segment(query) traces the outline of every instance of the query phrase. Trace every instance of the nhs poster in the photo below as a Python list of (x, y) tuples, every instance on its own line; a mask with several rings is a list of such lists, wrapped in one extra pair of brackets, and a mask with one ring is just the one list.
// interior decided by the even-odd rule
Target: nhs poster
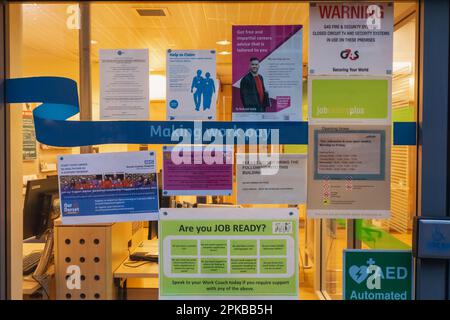
[(155, 156), (155, 151), (112, 153), (68, 155), (58, 156), (58, 171), (62, 224), (103, 223), (129, 221), (158, 220), (158, 189)]
[(302, 76), (303, 72), (302, 61), (302, 35), (303, 29), (302, 25), (258, 26), (233, 26), (232, 31), (232, 115), (233, 121), (301, 121), (302, 87)]
[(167, 106), (167, 120), (215, 120), (216, 116), (216, 104), (218, 92), (218, 83), (216, 80), (216, 54), (215, 50), (173, 50), (169, 49), (167, 52), (167, 74), (166, 85), (167, 96), (166, 100)]

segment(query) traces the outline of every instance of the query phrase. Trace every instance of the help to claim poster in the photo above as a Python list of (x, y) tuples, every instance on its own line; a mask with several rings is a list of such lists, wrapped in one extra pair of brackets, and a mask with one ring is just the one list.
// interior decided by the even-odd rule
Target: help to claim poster
[(301, 121), (302, 88), (302, 33), (303, 29), (301, 25), (281, 25), (279, 26), (233, 26), (232, 71), (232, 101), (233, 121)]
[(216, 80), (216, 54), (215, 50), (174, 50), (168, 49), (167, 54), (167, 120), (215, 120), (216, 116), (216, 104), (218, 93), (218, 84)]

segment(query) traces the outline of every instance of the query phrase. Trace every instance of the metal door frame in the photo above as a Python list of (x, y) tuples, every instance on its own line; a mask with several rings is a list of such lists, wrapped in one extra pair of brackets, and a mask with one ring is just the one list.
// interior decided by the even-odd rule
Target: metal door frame
[[(418, 199), (420, 216), (438, 217), (450, 217), (449, 207), (450, 185), (450, 170), (449, 153), (450, 149), (449, 128), (449, 57), (449, 27), (450, 3), (444, 0), (420, 0), (420, 37), (419, 118), (418, 187), (419, 192)], [(450, 269), (448, 260), (424, 260), (416, 259), (415, 264), (416, 299), (423, 300), (434, 299), (439, 300), (450, 299)]]

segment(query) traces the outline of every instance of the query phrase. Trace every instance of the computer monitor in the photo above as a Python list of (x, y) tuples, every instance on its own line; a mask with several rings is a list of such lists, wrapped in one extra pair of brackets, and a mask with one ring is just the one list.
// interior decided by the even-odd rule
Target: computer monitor
[[(163, 196), (162, 183), (162, 170), (160, 170), (157, 174), (158, 190), (158, 194), (159, 208), (169, 208), (170, 206), (171, 197), (169, 196)], [(158, 236), (158, 222), (156, 221), (149, 221), (147, 239), (150, 240)]]
[(33, 237), (40, 238), (46, 230), (50, 227), (53, 210), (53, 203), (55, 199), (59, 197), (58, 180), (57, 176), (51, 176), (45, 179), (31, 180), (27, 182), (26, 194), (25, 198), (23, 214), (23, 239), (25, 240)]

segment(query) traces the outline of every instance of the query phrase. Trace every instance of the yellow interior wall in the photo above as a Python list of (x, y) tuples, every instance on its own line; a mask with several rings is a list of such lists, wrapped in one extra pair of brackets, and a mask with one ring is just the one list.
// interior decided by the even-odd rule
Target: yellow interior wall
[[(67, 77), (79, 82), (79, 72), (78, 61), (71, 59), (66, 59), (51, 54), (47, 52), (41, 52), (37, 55), (33, 48), (22, 46), (23, 56), (21, 60), (22, 72), (22, 77), (45, 76), (56, 76)], [(22, 162), (23, 168), (23, 175), (31, 175), (35, 174), (39, 178), (44, 178), (48, 175), (52, 175), (57, 173), (56, 171), (48, 172), (41, 172), (39, 165), (41, 161), (48, 163), (56, 163), (58, 155), (70, 154), (75, 153), (79, 153), (79, 148), (54, 148), (42, 149), (37, 141), (36, 147), (37, 155), (37, 159), (25, 161)], [(74, 33), (71, 38), (66, 40), (69, 42), (72, 41), (78, 41), (78, 38)], [(16, 10), (21, 6), (12, 6)], [(23, 43), (20, 41), (13, 41), (19, 44)], [(35, 108), (39, 104), (33, 104)]]
[[(15, 105), (9, 109), (9, 115), (7, 119), (10, 132), (7, 146), (9, 155), (7, 163), (7, 169), (10, 175), (7, 177), (8, 203), (7, 213), (9, 222), (7, 226), (9, 254), (9, 265), (10, 275), (8, 278), (8, 286), (10, 289), (9, 299), (19, 300), (22, 299), (22, 252), (23, 224), (22, 173), (23, 175), (22, 154), (22, 105)], [(10, 18), (9, 31), (10, 44), (8, 77), (20, 77), (23, 75), (22, 70), (22, 11), (20, 6), (9, 7), (9, 16)]]

